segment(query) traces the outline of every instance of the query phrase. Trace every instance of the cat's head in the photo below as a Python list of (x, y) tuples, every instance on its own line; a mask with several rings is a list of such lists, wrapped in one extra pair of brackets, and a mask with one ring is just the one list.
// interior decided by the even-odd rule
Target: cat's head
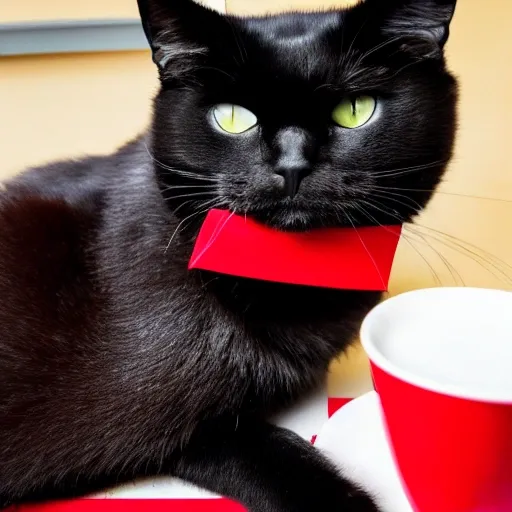
[(188, 0), (138, 0), (143, 22), (163, 84), (155, 102), (151, 150), (168, 205), (181, 218), (218, 206), (253, 217), (281, 229), (301, 230), (324, 225), (395, 223), (408, 220), (424, 207), (440, 180), (451, 155), (454, 138), (457, 94), (456, 82), (446, 69), (443, 52), (456, 0), (368, 0), (350, 8), (319, 13), (291, 13), (275, 16), (245, 18), (222, 15)]

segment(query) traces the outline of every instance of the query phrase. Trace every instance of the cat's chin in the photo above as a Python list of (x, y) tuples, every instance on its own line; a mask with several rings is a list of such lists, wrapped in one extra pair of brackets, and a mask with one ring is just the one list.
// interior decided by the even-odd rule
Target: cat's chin
[(299, 210), (287, 211), (280, 211), (270, 214), (267, 212), (255, 212), (248, 214), (251, 218), (274, 229), (285, 232), (305, 232), (321, 228), (326, 226), (325, 220), (319, 219), (312, 213)]
[[(310, 211), (288, 209), (275, 211), (271, 213), (267, 211), (248, 212), (247, 216), (274, 229), (285, 232), (298, 233), (310, 231), (323, 228), (356, 228), (373, 226), (390, 225), (398, 224), (396, 216), (390, 217), (375, 215), (370, 218), (353, 215), (349, 218), (343, 219), (337, 216), (318, 215)], [(413, 214), (404, 214), (402, 223), (411, 221)]]

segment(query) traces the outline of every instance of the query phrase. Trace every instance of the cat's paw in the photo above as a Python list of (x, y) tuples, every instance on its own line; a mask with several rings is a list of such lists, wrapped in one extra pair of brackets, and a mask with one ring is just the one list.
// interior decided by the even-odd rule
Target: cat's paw
[(298, 491), (294, 493), (293, 498), (289, 495), (286, 504), (281, 504), (278, 507), (274, 506), (250, 509), (251, 512), (315, 512), (319, 511), (326, 512), (383, 512), (372, 496), (361, 488), (351, 484), (343, 480), (343, 484), (335, 490), (331, 489), (310, 489), (303, 494)]

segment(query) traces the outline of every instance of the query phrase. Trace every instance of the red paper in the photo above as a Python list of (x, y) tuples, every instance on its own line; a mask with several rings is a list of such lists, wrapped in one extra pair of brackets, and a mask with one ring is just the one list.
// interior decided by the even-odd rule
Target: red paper
[(353, 400), (353, 398), (348, 398), (337, 397), (333, 398), (329, 398), (328, 403), (328, 413), (330, 419), (335, 413)]
[(269, 281), (329, 288), (386, 291), (388, 286), (391, 269), (401, 232), (401, 225), (353, 228), (325, 228), (303, 233), (284, 232), (271, 228), (245, 217), (232, 214), (227, 211), (214, 209), (209, 212), (198, 236), (188, 269), (199, 269), (237, 276)]
[(8, 511), (17, 512), (245, 512), (246, 509), (240, 504), (224, 499), (132, 499), (79, 499), (67, 501), (54, 502), (37, 505), (31, 505), (16, 507)]

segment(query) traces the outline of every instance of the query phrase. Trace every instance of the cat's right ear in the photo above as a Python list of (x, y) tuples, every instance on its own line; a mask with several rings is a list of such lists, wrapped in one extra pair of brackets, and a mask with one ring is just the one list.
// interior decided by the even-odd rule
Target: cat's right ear
[(453, 17), (457, 0), (366, 0), (364, 4), (370, 18), (377, 20), (383, 33), (391, 38), (403, 38), (405, 48), (421, 57), (438, 58), (442, 56), (442, 50), (449, 36), (449, 27)]
[(217, 25), (224, 18), (219, 13), (198, 4), (192, 0), (137, 0), (143, 27), (151, 49), (154, 62), (158, 67), (161, 74), (179, 78), (187, 74), (198, 66), (200, 58), (208, 53), (211, 39)]

